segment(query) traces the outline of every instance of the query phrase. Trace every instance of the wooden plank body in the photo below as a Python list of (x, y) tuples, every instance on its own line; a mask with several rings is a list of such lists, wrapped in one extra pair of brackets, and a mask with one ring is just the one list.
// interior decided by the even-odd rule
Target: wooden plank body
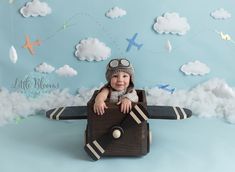
[[(138, 125), (131, 126), (131, 127), (125, 130), (121, 138), (117, 139), (113, 139), (112, 141), (105, 150), (104, 156), (141, 156), (147, 154), (149, 151), (149, 130), (147, 121), (145, 121)], [(93, 108), (94, 100), (98, 92), (96, 91), (91, 99), (87, 105), (87, 120), (86, 139), (86, 143), (91, 142), (99, 138), (108, 132), (111, 132), (111, 128), (114, 126), (118, 126), (125, 119), (127, 114), (120, 113), (120, 107), (114, 103), (106, 103), (108, 107), (103, 115), (98, 115), (94, 113)], [(147, 108), (145, 92), (141, 90), (137, 90), (138, 95), (140, 100), (138, 103)]]

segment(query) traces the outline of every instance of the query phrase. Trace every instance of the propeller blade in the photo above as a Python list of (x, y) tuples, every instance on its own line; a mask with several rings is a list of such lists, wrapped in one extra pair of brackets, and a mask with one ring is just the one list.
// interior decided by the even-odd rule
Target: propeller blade
[(143, 122), (148, 120), (148, 112), (145, 108), (145, 107), (140, 104), (136, 104), (129, 113), (126, 117), (122, 122), (120, 125), (121, 127), (126, 129), (132, 126), (137, 124), (138, 125), (142, 123)]
[(91, 141), (93, 142), (87, 143), (84, 147), (84, 148), (87, 153), (94, 161), (98, 160), (102, 157), (105, 152), (105, 150), (107, 147), (113, 140), (112, 134), (109, 132), (107, 132), (107, 133), (103, 135), (99, 138), (95, 140)]

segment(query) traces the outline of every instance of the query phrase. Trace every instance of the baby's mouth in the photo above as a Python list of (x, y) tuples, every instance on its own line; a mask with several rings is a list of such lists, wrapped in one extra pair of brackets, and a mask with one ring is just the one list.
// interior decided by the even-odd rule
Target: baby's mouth
[(119, 87), (123, 86), (123, 84), (115, 84)]

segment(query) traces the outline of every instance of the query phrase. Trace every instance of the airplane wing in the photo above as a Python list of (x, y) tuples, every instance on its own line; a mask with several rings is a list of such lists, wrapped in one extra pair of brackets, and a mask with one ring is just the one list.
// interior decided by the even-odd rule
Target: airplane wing
[[(176, 120), (189, 118), (192, 114), (192, 111), (188, 109), (179, 107), (169, 106), (147, 106), (147, 109), (149, 116), (150, 119), (165, 119)], [(51, 119), (58, 120), (72, 120), (83, 119), (87, 119), (87, 106), (71, 106), (67, 107), (62, 107), (54, 109), (49, 110), (46, 112), (46, 116)]]
[(133, 37), (132, 38), (133, 42), (135, 40), (138, 34), (139, 33), (135, 33)]
[(166, 88), (170, 85), (168, 84), (161, 84), (157, 87), (164, 89), (162, 88)]
[(25, 41), (26, 40), (25, 44), (30, 44), (30, 38), (27, 34), (26, 36), (26, 37)]
[(129, 42), (129, 43), (127, 47), (126, 52), (130, 52), (129, 51), (132, 45), (129, 41), (129, 39), (126, 40)]
[(147, 106), (147, 110), (149, 114), (149, 118), (152, 119), (166, 119), (177, 120), (184, 119), (188, 118), (192, 116), (192, 111), (188, 109), (179, 107), (171, 106)]
[(68, 107), (62, 107), (53, 109), (46, 111), (46, 116), (51, 119), (58, 120), (68, 120), (83, 119), (87, 119), (87, 106), (70, 106)]

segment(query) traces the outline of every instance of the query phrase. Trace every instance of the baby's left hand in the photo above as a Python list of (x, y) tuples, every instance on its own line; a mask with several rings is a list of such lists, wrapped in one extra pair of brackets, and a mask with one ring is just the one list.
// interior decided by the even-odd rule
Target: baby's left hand
[(124, 113), (129, 113), (132, 108), (132, 104), (131, 100), (128, 99), (128, 98), (124, 98), (120, 100), (117, 104), (117, 105), (121, 104), (121, 112)]

